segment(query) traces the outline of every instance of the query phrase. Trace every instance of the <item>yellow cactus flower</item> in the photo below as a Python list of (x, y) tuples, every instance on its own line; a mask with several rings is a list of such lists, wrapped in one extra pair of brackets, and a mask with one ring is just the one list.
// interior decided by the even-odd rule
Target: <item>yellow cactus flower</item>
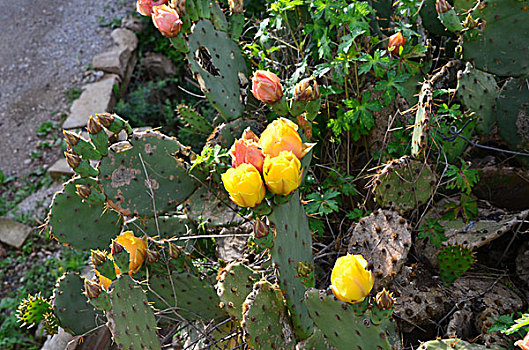
[(337, 259), (331, 275), (331, 288), (336, 298), (344, 302), (354, 303), (363, 301), (370, 292), (374, 284), (374, 277), (372, 273), (366, 269), (368, 262), (360, 255), (354, 255), (348, 254)]
[(278, 156), (281, 151), (292, 151), (295, 156), (300, 159), (304, 156), (304, 146), (300, 136), (297, 131), (298, 127), (295, 123), (285, 118), (279, 118), (270, 123), (260, 136), (260, 143), (263, 153), (272, 157)]
[(252, 208), (261, 203), (265, 196), (266, 192), (261, 176), (259, 172), (254, 165), (247, 163), (242, 163), (236, 168), (231, 168), (225, 173), (221, 175), (221, 178), (225, 188), (228, 192), (232, 201), (240, 207), (250, 207)]
[(99, 271), (95, 270), (96, 276), (98, 277), (100, 286), (102, 286), (106, 291), (109, 288), (112, 281), (108, 278), (102, 275)]
[(120, 235), (116, 238), (116, 242), (122, 245), (126, 250), (129, 254), (130, 258), (129, 265), (129, 273), (133, 272), (137, 272), (143, 263), (146, 256), (147, 246), (144, 240), (140, 238), (134, 236), (133, 231), (125, 231)]
[(300, 185), (302, 177), (301, 164), (300, 160), (296, 157), (292, 151), (282, 151), (278, 156), (274, 157), (266, 156), (263, 167), (263, 173), (265, 181), (267, 187), (272, 193), (282, 195), (287, 195), (296, 190)]

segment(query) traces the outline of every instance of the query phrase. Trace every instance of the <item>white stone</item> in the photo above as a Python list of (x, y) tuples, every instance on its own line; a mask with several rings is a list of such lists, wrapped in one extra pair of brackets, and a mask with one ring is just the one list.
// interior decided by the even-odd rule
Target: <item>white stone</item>
[(0, 217), (0, 242), (1, 242), (14, 247), (18, 249), (22, 246), (26, 239), (32, 231), (32, 228), (30, 227), (15, 221), (4, 217)]
[(93, 57), (92, 61), (92, 65), (94, 69), (103, 71), (109, 73), (113, 73), (118, 75), (122, 78), (124, 77), (129, 61), (131, 57), (131, 51), (125, 46), (116, 46), (111, 50), (97, 55)]
[(124, 46), (128, 48), (131, 52), (137, 49), (138, 43), (138, 39), (135, 33), (130, 30), (122, 28), (116, 28), (111, 34), (111, 36), (117, 46)]
[(64, 175), (70, 176), (74, 174), (74, 172), (69, 166), (65, 158), (62, 158), (58, 160), (49, 168), (48, 169), (48, 173), (54, 178), (58, 178)]

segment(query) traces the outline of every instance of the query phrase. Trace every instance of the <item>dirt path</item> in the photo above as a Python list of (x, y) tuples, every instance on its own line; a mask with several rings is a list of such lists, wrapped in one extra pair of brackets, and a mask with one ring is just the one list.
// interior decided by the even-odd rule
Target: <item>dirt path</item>
[(41, 165), (49, 165), (59, 158), (61, 151), (59, 147), (41, 151), (42, 156), (33, 160), (29, 156), (42, 140), (37, 137), (36, 131), (42, 122), (51, 121), (60, 126), (62, 112), (67, 112), (68, 102), (64, 93), (73, 88), (82, 87), (82, 79), (93, 56), (103, 51), (111, 46), (110, 27), (100, 27), (101, 19), (109, 21), (115, 18), (120, 18), (134, 10), (134, 1), (76, 0), (61, 2), (49, 0), (20, 0), (4, 2), (0, 17), (0, 169), (8, 176), (21, 176)]

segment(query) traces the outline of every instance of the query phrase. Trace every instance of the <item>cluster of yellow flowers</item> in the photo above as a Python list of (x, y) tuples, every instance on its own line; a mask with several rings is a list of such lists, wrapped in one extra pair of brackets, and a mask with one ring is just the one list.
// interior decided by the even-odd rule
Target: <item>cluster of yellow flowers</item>
[(299, 187), (302, 177), (302, 172), (300, 159), (310, 150), (311, 146), (303, 143), (297, 130), (298, 126), (290, 120), (283, 118), (279, 118), (269, 124), (259, 139), (250, 129), (245, 130), (241, 139), (236, 140), (230, 151), (232, 158), (232, 167), (225, 173), (221, 175), (222, 181), (233, 202), (239, 206), (252, 208), (260, 204), (264, 198), (266, 193), (265, 185), (270, 192), (280, 195), (288, 195)]

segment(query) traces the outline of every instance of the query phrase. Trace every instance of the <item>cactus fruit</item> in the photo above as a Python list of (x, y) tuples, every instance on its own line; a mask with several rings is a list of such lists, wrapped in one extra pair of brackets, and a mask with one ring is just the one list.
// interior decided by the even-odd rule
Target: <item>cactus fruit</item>
[(156, 331), (157, 327), (154, 313), (145, 295), (140, 286), (136, 284), (130, 276), (126, 275), (122, 275), (113, 284), (110, 292), (111, 310), (105, 313), (108, 320), (107, 324), (117, 345), (121, 348), (128, 349), (161, 349), (161, 343)]
[(82, 335), (97, 327), (101, 322), (102, 315), (98, 314), (92, 305), (87, 302), (86, 297), (82, 293), (84, 289), (84, 284), (83, 279), (76, 274), (72, 273), (68, 273), (59, 279), (54, 290), (53, 302), (54, 306), (54, 312), (58, 319), (60, 326), (72, 334), (77, 335)]
[(256, 283), (259, 279), (259, 274), (240, 262), (232, 262), (220, 271), (217, 278), (218, 282), (216, 287), (220, 300), (220, 306), (232, 316), (238, 319), (242, 319), (242, 306), (247, 296), (252, 292), (254, 283)]
[[(100, 182), (110, 206), (127, 216), (153, 217), (176, 209), (176, 205), (188, 198), (197, 186), (196, 181), (188, 175), (182, 161), (177, 157), (188, 156), (189, 151), (174, 139), (153, 131), (148, 131), (133, 134), (129, 139), (130, 147), (124, 147), (119, 150), (109, 153), (107, 157), (103, 158), (99, 166), (100, 173)], [(115, 144), (113, 149), (117, 148)]]
[(475, 68), (501, 76), (520, 76), (529, 74), (529, 60), (527, 60), (527, 51), (529, 47), (529, 43), (523, 33), (529, 33), (529, 21), (527, 21), (527, 1), (513, 0), (490, 0), (477, 7), (472, 16), (480, 19), (482, 24), (479, 28), (479, 35), (464, 35), (463, 54), (464, 59), (473, 63)]
[(393, 323), (387, 319), (381, 322), (378, 326), (371, 323), (370, 316), (368, 311), (362, 315), (357, 315), (353, 310), (353, 305), (342, 302), (336, 299), (331, 291), (320, 291), (313, 289), (309, 289), (305, 294), (305, 303), (315, 324), (321, 331), (329, 343), (337, 349), (349, 349), (353, 343), (357, 349), (392, 349), (389, 339), (394, 331)]
[(246, 72), (246, 66), (240, 50), (236, 44), (229, 37), (227, 33), (215, 30), (213, 24), (207, 20), (201, 20), (195, 24), (192, 34), (188, 38), (189, 51), (188, 56), (188, 61), (203, 91), (208, 99), (219, 112), (222, 118), (227, 121), (233, 120), (242, 115), (244, 108), (241, 102), (241, 98), (239, 80), (239, 75), (245, 76)]
[(248, 344), (251, 348), (267, 350), (282, 349), (293, 349), (295, 341), (282, 293), (279, 287), (266, 281), (260, 281), (255, 284), (252, 291), (247, 297), (243, 305), (242, 311), (243, 319), (241, 323), (244, 330), (244, 336)]
[(465, 246), (457, 245), (455, 246), (447, 246), (441, 249), (438, 255), (438, 260), (440, 272), (440, 277), (445, 285), (449, 285), (455, 281), (456, 279), (460, 277), (471, 267), (475, 260), (474, 253)]
[[(502, 88), (497, 100), (497, 117), (498, 131), (500, 135), (512, 149), (517, 150), (526, 151), (529, 147), (529, 89), (526, 78), (521, 78), (508, 80)], [(523, 157), (524, 161), (527, 161), (527, 157)]]
[(111, 239), (120, 233), (123, 221), (122, 216), (102, 203), (98, 204), (90, 204), (82, 198), (76, 193), (76, 185), (84, 185), (89, 186), (95, 190), (97, 187), (96, 180), (88, 178), (84, 179), (80, 178), (74, 178), (64, 184), (63, 190), (56, 193), (53, 199), (50, 212), (48, 218), (48, 222), (51, 227), (51, 231), (54, 236), (60, 243), (69, 245), (77, 249), (104, 249), (108, 247)]
[(393, 207), (403, 212), (411, 210), (427, 202), (432, 195), (434, 191), (436, 180), (436, 176), (427, 164), (409, 158), (406, 156), (393, 160), (387, 163), (383, 169), (375, 176), (373, 190), (376, 202), (383, 207)]
[(406, 259), (412, 243), (411, 238), (411, 234), (408, 229), (406, 220), (393, 211), (379, 209), (366, 217), (362, 218), (354, 228), (349, 242), (348, 251), (351, 254), (360, 254), (368, 261), (372, 264), (375, 277), (375, 290), (388, 284), (400, 270)]
[(44, 321), (44, 326), (48, 334), (57, 334), (58, 323), (56, 317), (53, 312), (53, 308), (50, 302), (45, 298), (41, 297), (40, 292), (37, 296), (30, 295), (20, 303), (17, 309), (16, 314), (18, 320), (21, 324), (21, 326), (30, 328), (37, 325), (42, 321)]
[(499, 89), (495, 80), (492, 75), (474, 68), (468, 61), (465, 70), (458, 72), (458, 83), (457, 90), (459, 95), (462, 99), (467, 109), (475, 113), (474, 119), (477, 117), (476, 129), (479, 133), (487, 135), (489, 134), (496, 121), (496, 115), (493, 111), (494, 102), (499, 93)]

